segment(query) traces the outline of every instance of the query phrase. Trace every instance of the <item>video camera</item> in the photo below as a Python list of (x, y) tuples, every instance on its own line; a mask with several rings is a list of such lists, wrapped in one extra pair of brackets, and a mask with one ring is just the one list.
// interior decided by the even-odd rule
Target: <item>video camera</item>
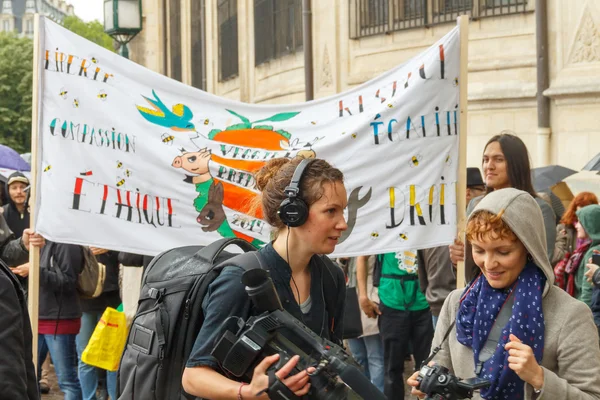
[(440, 365), (429, 366), (425, 365), (421, 369), (417, 378), (419, 384), (418, 389), (427, 395), (426, 400), (457, 400), (461, 399), (472, 398), (475, 390), (490, 386), (490, 381), (480, 378), (471, 378), (466, 380), (462, 380), (450, 373), (448, 369)]
[(279, 369), (295, 355), (300, 355), (300, 360), (291, 374), (295, 374), (314, 366), (315, 370), (310, 376), (311, 390), (303, 399), (334, 400), (354, 399), (385, 400), (385, 396), (367, 379), (351, 356), (339, 346), (330, 341), (320, 337), (293, 316), (284, 310), (268, 272), (261, 269), (252, 269), (243, 274), (242, 281), (255, 308), (260, 313), (245, 321), (237, 317), (230, 317), (223, 324), (224, 333), (217, 342), (211, 354), (217, 359), (223, 370), (236, 377), (251, 380), (254, 369), (265, 357), (275, 354), (280, 354), (278, 362), (269, 372), (269, 387), (266, 392), (272, 400), (285, 399), (301, 399), (288, 389), (274, 374), (275, 370)]

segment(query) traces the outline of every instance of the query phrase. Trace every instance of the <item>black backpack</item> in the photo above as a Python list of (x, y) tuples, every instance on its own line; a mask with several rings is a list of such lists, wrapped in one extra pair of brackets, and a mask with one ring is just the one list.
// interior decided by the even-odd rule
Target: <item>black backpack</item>
[[(202, 303), (209, 286), (216, 278), (225, 265), (238, 265), (246, 269), (260, 268), (260, 262), (257, 256), (251, 253), (257, 249), (243, 239), (231, 238), (223, 238), (207, 246), (187, 246), (166, 251), (154, 258), (145, 271), (142, 282), (142, 286), (137, 312), (132, 323), (125, 349), (121, 359), (118, 375), (118, 400), (167, 400), (196, 399), (182, 389), (182, 377), (185, 366), (204, 319), (202, 312)], [(246, 253), (237, 255), (223, 251), (227, 246), (235, 244)]]

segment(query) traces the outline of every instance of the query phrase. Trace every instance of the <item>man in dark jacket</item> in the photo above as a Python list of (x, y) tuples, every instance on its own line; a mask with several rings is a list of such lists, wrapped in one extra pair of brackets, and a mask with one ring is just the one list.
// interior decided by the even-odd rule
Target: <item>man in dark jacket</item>
[(3, 215), (8, 225), (16, 237), (21, 237), (24, 230), (30, 226), (30, 216), (27, 203), (28, 197), (28, 188), (30, 184), (29, 180), (25, 175), (20, 172), (15, 172), (9, 176), (5, 188), (6, 196), (8, 200), (6, 205), (2, 206), (3, 211)]
[(35, 400), (39, 399), (38, 388), (32, 356), (32, 334), (25, 296), (20, 284), (4, 262), (0, 261), (0, 351), (2, 355), (0, 363), (0, 382), (2, 382), (2, 388), (0, 397), (8, 399), (20, 399)]
[(49, 241), (40, 254), (39, 324), (38, 372), (41, 364), (49, 351), (56, 371), (60, 389), (65, 395), (64, 400), (82, 400), (82, 394), (77, 369), (76, 336), (80, 330), (82, 313), (77, 287), (78, 277), (83, 267), (83, 252), (81, 246), (58, 243)]
[[(2, 208), (2, 214), (8, 226), (12, 232), (15, 238), (20, 238), (24, 230), (30, 227), (30, 216), (27, 203), (29, 182), (28, 178), (23, 174), (19, 172), (15, 172), (9, 176), (5, 189), (5, 193), (8, 201)], [(29, 268), (29, 263), (28, 262), (18, 265), (13, 265), (9, 264), (10, 269), (17, 277), (27, 295)]]
[(32, 359), (32, 334), (25, 295), (15, 276), (6, 265), (19, 265), (27, 262), (29, 255), (29, 248), (30, 244), (40, 247), (44, 246), (45, 239), (28, 228), (24, 230), (21, 238), (16, 238), (8, 226), (1, 212), (0, 215), (0, 355), (0, 380), (3, 384), (2, 395), (10, 399), (38, 399), (38, 386)]

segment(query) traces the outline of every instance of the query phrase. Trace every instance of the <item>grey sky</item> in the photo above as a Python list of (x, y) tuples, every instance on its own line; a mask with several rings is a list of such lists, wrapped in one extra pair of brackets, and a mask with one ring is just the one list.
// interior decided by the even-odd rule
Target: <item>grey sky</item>
[(74, 11), (77, 16), (86, 22), (98, 19), (97, 20), (103, 23), (103, 0), (67, 0), (67, 4), (68, 3), (74, 6)]

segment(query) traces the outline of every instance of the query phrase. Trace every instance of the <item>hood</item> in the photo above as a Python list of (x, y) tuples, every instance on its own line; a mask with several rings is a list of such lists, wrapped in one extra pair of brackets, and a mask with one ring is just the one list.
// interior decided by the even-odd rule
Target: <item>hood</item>
[(600, 244), (600, 205), (593, 204), (595, 205), (589, 205), (582, 208), (577, 211), (576, 214), (579, 221), (589, 236), (592, 240), (593, 245)]
[(547, 279), (546, 286), (543, 293), (545, 295), (549, 289), (554, 283), (554, 275), (553, 270), (547, 256), (547, 251), (546, 236), (542, 211), (534, 198), (527, 192), (512, 188), (495, 190), (485, 196), (475, 208), (469, 217), (470, 220), (476, 212), (485, 210), (497, 215), (503, 210), (502, 219), (510, 228), (526, 248), (536, 264), (542, 271)]
[[(13, 172), (8, 178), (6, 184), (4, 188), (7, 201), (7, 204), (16, 211), (16, 207), (13, 201), (10, 196), (9, 191), (9, 187), (12, 183), (17, 182), (21, 182), (29, 186), (30, 182), (26, 176), (20, 172)], [(27, 204), (29, 199), (29, 191), (27, 192), (25, 203)]]

